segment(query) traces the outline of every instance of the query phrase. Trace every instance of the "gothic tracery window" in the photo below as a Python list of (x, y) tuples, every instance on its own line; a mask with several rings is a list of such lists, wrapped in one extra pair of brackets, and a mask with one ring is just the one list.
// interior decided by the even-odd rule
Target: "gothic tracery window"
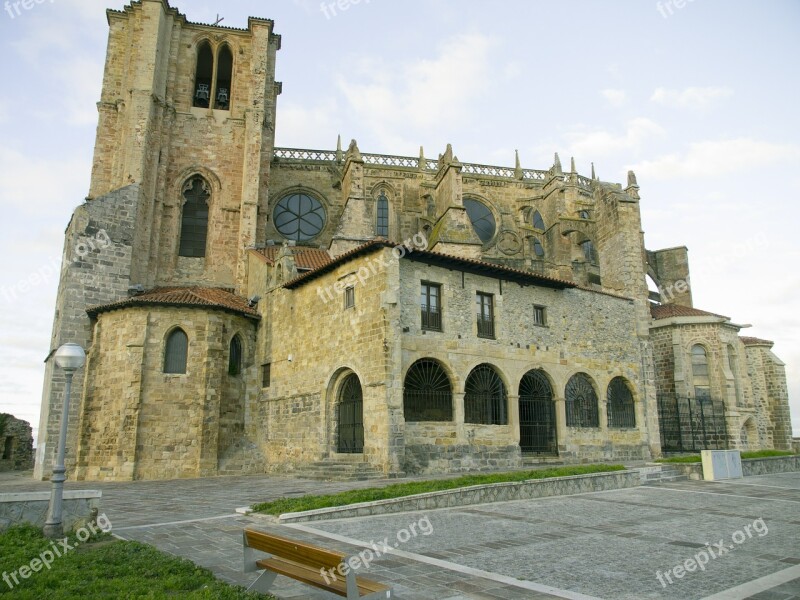
[(182, 213), (179, 255), (185, 257), (204, 257), (206, 253), (206, 246), (208, 226), (210, 190), (208, 185), (202, 177), (197, 176), (191, 179), (184, 185), (183, 192), (184, 201)]

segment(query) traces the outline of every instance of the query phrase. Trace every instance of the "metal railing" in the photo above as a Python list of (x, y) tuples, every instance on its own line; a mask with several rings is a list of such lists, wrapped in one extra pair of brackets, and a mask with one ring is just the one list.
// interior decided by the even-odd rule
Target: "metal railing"
[(699, 399), (665, 395), (657, 398), (662, 450), (666, 452), (696, 452), (709, 449), (728, 449), (728, 437), (725, 419), (725, 406), (723, 400), (707, 398)]
[(423, 304), (421, 307), (421, 327), (423, 330), (438, 331), (442, 331), (442, 316), (441, 309), (428, 306)]
[(451, 392), (421, 391), (404, 390), (404, 417), (406, 422), (447, 421), (453, 421), (453, 397)]
[(495, 332), (494, 323), (492, 319), (487, 319), (477, 318), (477, 333), (478, 337), (488, 338), (495, 339)]

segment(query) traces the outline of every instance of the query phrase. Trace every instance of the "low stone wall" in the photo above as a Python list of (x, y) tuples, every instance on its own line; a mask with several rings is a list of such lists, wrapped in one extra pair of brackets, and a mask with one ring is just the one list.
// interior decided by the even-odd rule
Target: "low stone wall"
[(763, 458), (742, 460), (742, 465), (743, 473), (745, 477), (749, 476), (788, 472), (800, 471), (800, 456), (797, 455), (793, 456), (769, 457)]
[[(800, 471), (800, 456), (786, 456), (751, 459), (742, 460), (742, 469), (744, 477), (751, 476), (778, 473)], [(703, 480), (703, 472), (702, 463), (661, 463), (664, 465), (679, 471), (691, 480)]]
[[(49, 506), (50, 492), (26, 492), (22, 493), (0, 493), (0, 532), (14, 525), (28, 523), (38, 527), (43, 527), (46, 520)], [(63, 523), (64, 531), (74, 531), (84, 526), (92, 519), (96, 517), (100, 506), (101, 492), (94, 490), (63, 491)]]
[(481, 504), (503, 501), (549, 497), (635, 487), (640, 486), (640, 474), (633, 470), (619, 471), (518, 482), (481, 485), (444, 491), (432, 492), (399, 498), (354, 504), (341, 507), (333, 507), (279, 515), (279, 522), (285, 523), (357, 517)]

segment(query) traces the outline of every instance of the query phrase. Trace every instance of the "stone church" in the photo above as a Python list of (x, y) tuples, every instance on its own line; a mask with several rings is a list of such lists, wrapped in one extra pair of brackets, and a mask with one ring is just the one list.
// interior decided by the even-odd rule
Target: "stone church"
[[(741, 327), (730, 318), (693, 307), (686, 247), (646, 250), (640, 216), (640, 189), (633, 172), (624, 186), (581, 174), (557, 157), (543, 169), (463, 163), (445, 143), (435, 157), (363, 153), (355, 141), (329, 150), (277, 148), (274, 144), (281, 84), (273, 78), (281, 39), (270, 20), (250, 17), (246, 30), (194, 23), (164, 0), (142, 0), (108, 13), (109, 38), (89, 196), (76, 210), (67, 228), (51, 347), (75, 341), (87, 349), (87, 366), (76, 376), (69, 420), (67, 465), (72, 478), (91, 480), (160, 479), (268, 472), (364, 477), (509, 468), (537, 462), (625, 461), (705, 448), (790, 448), (791, 433), (785, 372), (769, 341), (740, 336)], [(55, 454), (64, 389), (63, 373), (47, 362), (35, 476), (47, 477)]]

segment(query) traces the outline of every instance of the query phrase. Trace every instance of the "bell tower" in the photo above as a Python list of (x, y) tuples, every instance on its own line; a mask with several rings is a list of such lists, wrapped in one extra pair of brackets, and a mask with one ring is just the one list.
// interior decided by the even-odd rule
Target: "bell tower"
[[(192, 23), (166, 0), (135, 0), (121, 10), (107, 10), (109, 33), (89, 195), (75, 211), (66, 232), (51, 348), (73, 341), (86, 348), (92, 361), (92, 324), (86, 312), (87, 307), (122, 300), (138, 290), (161, 286), (202, 286), (244, 289), (245, 250), (256, 243), (259, 213), (266, 214), (268, 181), (274, 145), (276, 102), (282, 86), (275, 79), (275, 60), (281, 42), (270, 19), (249, 18), (246, 29)], [(45, 375), (35, 476), (48, 475), (56, 447), (64, 387), (63, 377), (48, 361)], [(84, 381), (76, 376), (70, 413), (67, 466), (71, 470)]]

